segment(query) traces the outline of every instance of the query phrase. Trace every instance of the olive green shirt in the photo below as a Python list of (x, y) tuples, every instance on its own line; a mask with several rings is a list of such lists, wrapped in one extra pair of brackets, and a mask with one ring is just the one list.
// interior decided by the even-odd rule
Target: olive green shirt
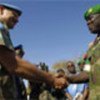
[(100, 36), (97, 36), (97, 37), (94, 42), (92, 46), (92, 48), (91, 46), (87, 52), (88, 56), (91, 57), (91, 63), (90, 78), (90, 99), (88, 100), (100, 100)]

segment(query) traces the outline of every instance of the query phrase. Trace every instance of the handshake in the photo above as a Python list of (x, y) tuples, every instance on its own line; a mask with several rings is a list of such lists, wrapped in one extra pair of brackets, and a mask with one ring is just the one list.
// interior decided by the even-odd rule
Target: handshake
[(52, 75), (53, 79), (53, 81), (51, 85), (52, 86), (56, 89), (62, 89), (66, 88), (69, 84), (68, 80), (66, 79), (68, 78), (63, 75), (57, 74), (56, 75)]

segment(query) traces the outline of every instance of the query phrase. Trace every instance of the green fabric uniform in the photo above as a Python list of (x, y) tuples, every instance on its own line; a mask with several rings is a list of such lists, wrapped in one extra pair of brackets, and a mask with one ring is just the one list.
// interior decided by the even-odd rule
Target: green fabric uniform
[[(90, 82), (90, 97), (91, 99), (89, 100), (100, 100), (100, 36), (99, 35), (96, 39), (96, 41), (95, 41), (93, 46), (89, 49), (87, 53), (90, 58), (91, 56), (91, 70), (90, 73), (91, 71), (90, 75), (90, 79), (91, 77)], [(99, 99), (97, 99), (98, 97)]]
[[(15, 82), (15, 77), (11, 75), (9, 75), (9, 74), (6, 70), (5, 68), (4, 70), (4, 67), (0, 65), (0, 100), (16, 100), (17, 98), (17, 90), (16, 92), (17, 88)], [(8, 47), (10, 49), (14, 50), (13, 47), (9, 34), (8, 30), (4, 25), (0, 23), (0, 45), (4, 45)]]
[[(87, 52), (88, 56), (91, 57), (91, 62), (90, 77), (90, 99), (88, 100), (100, 100), (100, 33), (99, 33), (96, 38), (94, 42), (93, 43), (93, 44), (89, 49)], [(89, 16), (93, 14), (100, 14), (100, 4), (97, 5), (89, 9), (85, 12), (84, 17), (87, 21), (89, 17)]]

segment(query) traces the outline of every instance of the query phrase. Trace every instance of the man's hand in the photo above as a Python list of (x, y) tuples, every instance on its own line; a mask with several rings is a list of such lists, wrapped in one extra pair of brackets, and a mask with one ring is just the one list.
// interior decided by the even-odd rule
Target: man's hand
[(58, 74), (53, 75), (55, 76), (54, 79), (54, 87), (57, 89), (61, 89), (66, 88), (69, 84), (69, 83), (66, 77), (64, 76), (66, 75), (60, 74), (56, 73)]
[(64, 77), (60, 77), (60, 78), (55, 77), (54, 82), (54, 87), (57, 89), (62, 89), (68, 86), (69, 83), (67, 81)]

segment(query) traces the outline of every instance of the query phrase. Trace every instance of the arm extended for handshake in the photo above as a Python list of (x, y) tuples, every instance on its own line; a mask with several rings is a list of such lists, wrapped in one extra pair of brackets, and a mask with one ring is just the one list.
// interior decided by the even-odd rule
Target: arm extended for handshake
[(35, 64), (31, 64), (30, 62), (24, 60), (16, 55), (14, 51), (11, 50), (4, 46), (0, 45), (0, 63), (2, 66), (3, 67), (7, 70), (10, 74), (19, 76), (27, 79), (31, 81), (40, 82), (44, 82), (49, 85), (55, 87), (59, 88), (60, 89), (66, 87), (68, 84), (67, 80), (65, 78), (61, 77), (60, 78), (54, 77), (55, 76), (49, 73), (38, 69)]

